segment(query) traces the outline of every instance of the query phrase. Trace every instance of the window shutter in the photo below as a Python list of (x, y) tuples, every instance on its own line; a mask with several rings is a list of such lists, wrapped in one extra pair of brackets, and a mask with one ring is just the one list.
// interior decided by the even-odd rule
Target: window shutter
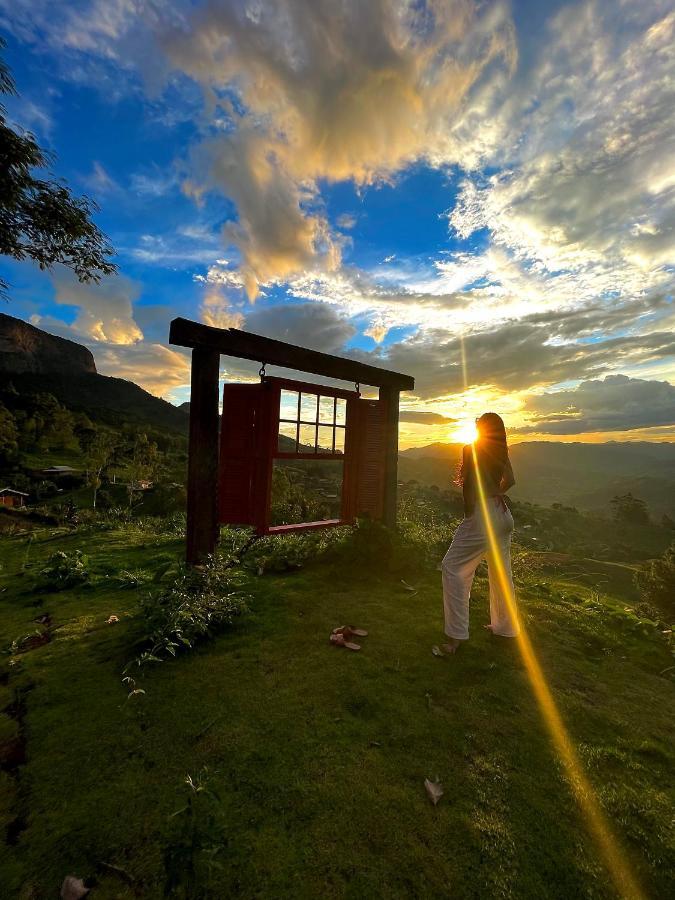
[(384, 401), (359, 399), (357, 403), (358, 413), (358, 437), (356, 457), (356, 514), (378, 520), (382, 518), (384, 505), (386, 416), (387, 408)]
[(254, 525), (259, 528), (263, 526), (267, 496), (268, 468), (269, 417), (266, 393), (262, 384), (225, 384), (223, 392), (223, 408), (221, 421), (219, 466), (220, 470), (219, 499), (219, 520), (221, 524)]

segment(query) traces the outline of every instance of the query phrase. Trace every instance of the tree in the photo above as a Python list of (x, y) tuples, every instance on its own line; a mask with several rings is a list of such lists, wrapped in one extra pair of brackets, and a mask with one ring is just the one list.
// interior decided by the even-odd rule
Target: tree
[(632, 495), (629, 491), (626, 495), (616, 496), (610, 501), (613, 508), (614, 517), (617, 521), (635, 524), (649, 524), (649, 513), (647, 505), (644, 501)]
[[(83, 282), (98, 282), (102, 276), (114, 273), (117, 267), (109, 260), (114, 251), (107, 239), (92, 221), (91, 217), (98, 207), (87, 197), (74, 197), (65, 183), (56, 179), (47, 171), (47, 177), (39, 177), (35, 170), (46, 170), (53, 161), (53, 156), (39, 146), (31, 133), (15, 131), (6, 123), (6, 109), (0, 103), (0, 253), (18, 260), (31, 259), (43, 270), (50, 270), (57, 262), (67, 267)], [(0, 59), (0, 94), (17, 95), (15, 83), (5, 62)], [(0, 278), (0, 295), (6, 295), (8, 285)], [(0, 37), (0, 52), (6, 43)]]
[(7, 463), (14, 459), (18, 450), (18, 430), (12, 413), (0, 402), (0, 462)]
[(655, 605), (668, 617), (668, 621), (673, 622), (675, 615), (675, 542), (670, 545), (662, 557), (651, 561), (644, 571), (636, 573), (636, 584), (642, 595), (643, 599)]
[(98, 491), (101, 484), (101, 476), (105, 468), (110, 464), (115, 448), (113, 436), (109, 432), (100, 431), (96, 435), (90, 446), (88, 455), (89, 475), (89, 483), (93, 488), (93, 508), (96, 508)]

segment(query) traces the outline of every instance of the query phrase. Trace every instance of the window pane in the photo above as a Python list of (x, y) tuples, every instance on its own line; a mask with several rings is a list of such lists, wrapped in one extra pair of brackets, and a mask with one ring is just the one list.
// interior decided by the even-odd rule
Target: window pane
[(300, 425), (298, 452), (307, 453), (315, 453), (316, 433), (316, 425)]
[(280, 419), (284, 419), (297, 420), (298, 416), (298, 391), (281, 390), (280, 407)]
[(334, 453), (344, 453), (345, 441), (345, 428), (337, 427), (335, 430), (335, 446)]
[(317, 451), (320, 453), (332, 453), (333, 435), (333, 426), (324, 426), (320, 425), (318, 428), (318, 432)]
[(301, 413), (300, 417), (302, 421), (309, 422), (315, 422), (317, 417), (317, 412), (318, 396), (315, 394), (308, 394), (302, 393), (301, 398)]
[(333, 424), (334, 420), (334, 402), (335, 398), (322, 396), (320, 400), (319, 422), (326, 424)]
[(315, 459), (311, 460), (284, 460), (274, 460), (271, 496), (271, 525), (298, 524), (303, 522), (340, 519), (341, 514), (341, 503), (344, 461), (340, 460)]
[(278, 447), (278, 452), (292, 453), (296, 453), (296, 437), (297, 425), (294, 423), (282, 422), (279, 424)]
[(340, 425), (346, 425), (346, 400), (343, 398), (336, 398), (336, 423)]

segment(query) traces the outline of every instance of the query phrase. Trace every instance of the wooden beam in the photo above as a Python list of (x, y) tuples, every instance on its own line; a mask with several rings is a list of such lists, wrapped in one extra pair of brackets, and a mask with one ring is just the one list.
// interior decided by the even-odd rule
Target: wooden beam
[(355, 383), (391, 388), (397, 391), (414, 389), (414, 379), (410, 376), (355, 361), (308, 349), (233, 328), (221, 329), (208, 326), (182, 318), (176, 318), (171, 323), (169, 340), (171, 344), (194, 348), (205, 348), (227, 355)]
[(391, 528), (395, 528), (397, 523), (397, 501), (398, 479), (397, 473), (398, 461), (399, 396), (399, 391), (388, 387), (381, 387), (378, 395), (386, 404), (385, 460), (383, 519), (384, 524)]
[(197, 346), (192, 352), (187, 495), (186, 559), (189, 564), (198, 563), (215, 551), (218, 533), (217, 506), (218, 480), (218, 400), (219, 354), (216, 350)]

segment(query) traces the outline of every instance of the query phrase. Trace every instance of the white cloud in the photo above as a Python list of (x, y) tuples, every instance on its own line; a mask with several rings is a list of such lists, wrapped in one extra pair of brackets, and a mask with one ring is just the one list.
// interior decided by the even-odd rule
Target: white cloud
[[(515, 41), (505, 5), (496, 2), (484, 8), (462, 0), (431, 0), (424, 7), (387, 0), (372, 3), (344, 0), (337, 11), (334, 0), (298, 0), (289, 4), (263, 0), (251, 6), (225, 1), (197, 9), (185, 24), (164, 41), (173, 66), (202, 83), (209, 99), (228, 119), (230, 132), (203, 144), (194, 156), (194, 181), (185, 187), (197, 197), (206, 189), (219, 188), (236, 202), (239, 218), (224, 235), (239, 247), (247, 292), (253, 297), (259, 284), (321, 265), (329, 270), (337, 265), (341, 248), (317, 200), (318, 180), (351, 180), (362, 185), (388, 178), (420, 158), (440, 165), (462, 160), (448, 134), (467, 96), (489, 70), (508, 70), (515, 61)], [(236, 109), (230, 100), (234, 93), (240, 101)]]
[(452, 228), (464, 238), (485, 227), (493, 240), (523, 272), (536, 272), (540, 280), (550, 280), (549, 294), (568, 299), (576, 292), (584, 299), (613, 295), (618, 300), (672, 284), (672, 273), (665, 264), (675, 262), (675, 74), (675, 14), (662, 2), (636, 4), (626, 0), (592, 0), (562, 7), (551, 23), (532, 66), (516, 83), (507, 102), (491, 111), (491, 142), (482, 146), (479, 163), (498, 168), (497, 173), (486, 178), (478, 172), (465, 177), (457, 204), (449, 216)]
[(112, 176), (108, 173), (103, 165), (99, 161), (94, 161), (91, 173), (81, 179), (88, 189), (99, 195), (115, 193), (119, 192), (121, 188)]
[(133, 317), (133, 303), (140, 294), (140, 285), (123, 276), (108, 276), (100, 284), (88, 283), (81, 283), (67, 270), (58, 270), (53, 277), (56, 304), (75, 306), (79, 309), (71, 328), (73, 333), (96, 341), (120, 345), (134, 344), (144, 337)]

